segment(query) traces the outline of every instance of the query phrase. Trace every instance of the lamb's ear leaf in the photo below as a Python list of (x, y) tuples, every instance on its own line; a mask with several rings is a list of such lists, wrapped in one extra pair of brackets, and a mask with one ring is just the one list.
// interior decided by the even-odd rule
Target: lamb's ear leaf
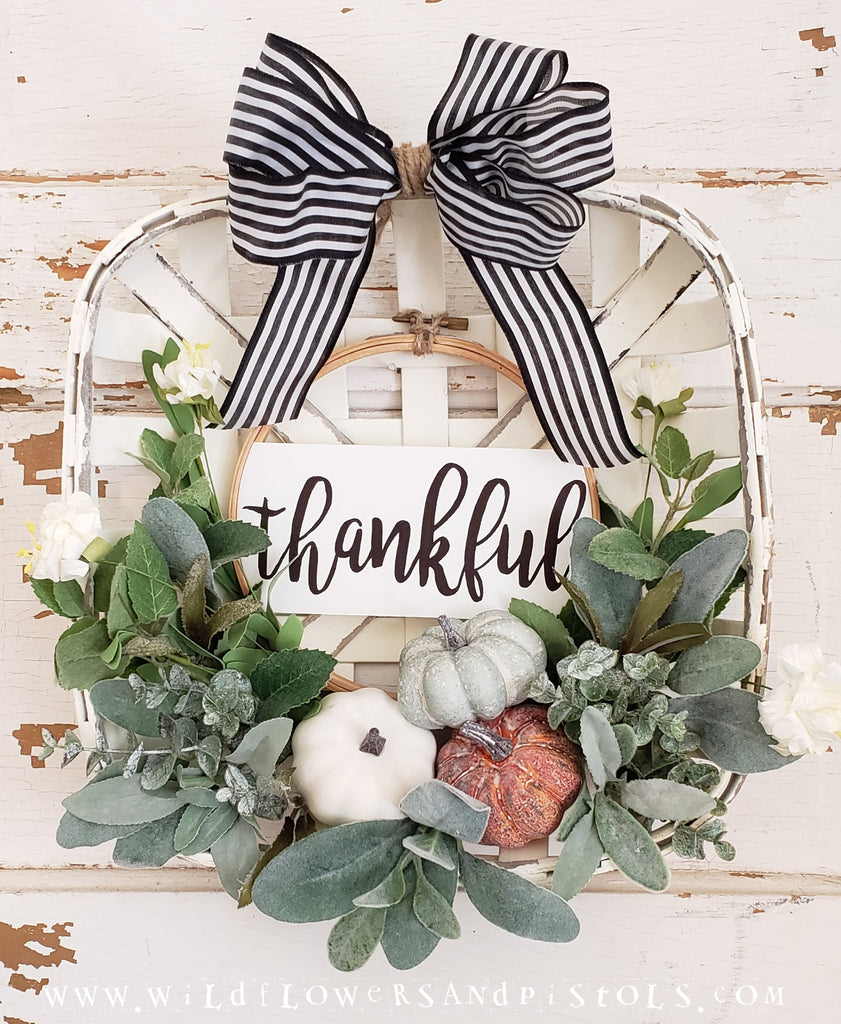
[[(612, 649), (618, 649), (622, 638), (628, 630), (635, 609), (639, 602), (642, 588), (640, 581), (612, 570), (593, 561), (588, 555), (588, 550), (593, 539), (605, 531), (605, 527), (592, 519), (584, 518), (577, 521), (573, 529), (570, 557), (569, 579), (586, 599), (596, 622), (600, 636), (593, 632), (594, 639)], [(584, 615), (580, 600), (574, 598), (579, 615)]]

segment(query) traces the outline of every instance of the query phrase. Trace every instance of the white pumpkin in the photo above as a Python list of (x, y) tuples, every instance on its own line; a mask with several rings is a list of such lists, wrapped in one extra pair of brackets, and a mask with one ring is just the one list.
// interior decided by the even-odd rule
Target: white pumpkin
[(400, 712), (395, 701), (378, 689), (364, 688), (351, 692), (332, 693), (325, 698), (317, 714), (299, 724), (292, 735), (293, 783), (304, 799), (313, 817), (326, 826), (358, 821), (405, 817), (397, 805), (410, 790), (434, 777), (437, 745), (433, 734), (409, 723)]
[(398, 704), (405, 717), (415, 725), (430, 730), (445, 726), (456, 727), (474, 718), (488, 720), (497, 717), (506, 707), (521, 703), (531, 697), (545, 699), (550, 685), (545, 671), (547, 659), (545, 646), (537, 633), (519, 619), (504, 610), (493, 610), (481, 613), (464, 622), (441, 617), (438, 624), (406, 645), (401, 653), (398, 689)]

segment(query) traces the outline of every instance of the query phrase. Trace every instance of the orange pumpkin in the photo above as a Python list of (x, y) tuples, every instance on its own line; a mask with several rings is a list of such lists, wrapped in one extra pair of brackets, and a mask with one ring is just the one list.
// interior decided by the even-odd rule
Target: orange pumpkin
[(554, 730), (548, 725), (546, 708), (522, 703), (509, 709), (490, 721), (465, 723), (440, 750), (437, 765), (437, 777), (489, 805), (491, 812), (482, 842), (505, 848), (516, 848), (552, 834), (557, 828), (564, 812), (574, 802), (582, 783), (580, 752), (561, 730)]

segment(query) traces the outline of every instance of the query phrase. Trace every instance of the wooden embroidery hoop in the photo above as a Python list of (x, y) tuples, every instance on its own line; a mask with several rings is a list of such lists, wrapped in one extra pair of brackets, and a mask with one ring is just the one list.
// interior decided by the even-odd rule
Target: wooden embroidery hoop
[[(434, 341), (434, 354), (453, 356), (488, 367), (525, 391), (523, 378), (516, 364), (495, 352), (471, 341), (439, 334)], [(378, 356), (394, 352), (412, 353), (415, 342), (411, 334), (402, 333), (375, 337), (337, 349), (326, 361), (316, 376), (317, 380), (340, 368), (368, 357)], [(242, 446), (233, 473), (228, 513), (231, 519), (239, 518), (239, 495), (242, 478), (248, 458), (255, 445), (266, 441), (272, 433), (279, 434), (275, 425), (266, 425), (250, 430)], [(599, 504), (596, 479), (592, 468), (584, 467), (590, 505), (590, 515), (599, 519)], [(352, 691), (364, 685), (335, 672), (331, 675), (328, 688), (334, 691)], [(236, 573), (245, 592), (249, 586), (240, 564), (236, 562)], [(280, 443), (292, 443), (279, 436)]]

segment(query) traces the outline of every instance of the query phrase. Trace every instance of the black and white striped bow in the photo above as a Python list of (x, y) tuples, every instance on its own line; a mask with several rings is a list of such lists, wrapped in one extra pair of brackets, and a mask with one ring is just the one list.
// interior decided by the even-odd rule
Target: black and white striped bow
[[(470, 35), (454, 77), (430, 121), (428, 137), (434, 161), (425, 186), (436, 199), (444, 231), (460, 251), (516, 354), (527, 391), (551, 445), (561, 458), (584, 465), (611, 466), (628, 463), (639, 455), (625, 428), (608, 369), (586, 309), (557, 260), (584, 221), (584, 206), (574, 194), (614, 173), (607, 89), (592, 83), (564, 83), (567, 55)], [(229, 167), (229, 213), (234, 246), (247, 260), (278, 266), (277, 277), (222, 408), (227, 428), (272, 423), (297, 415), (314, 378), (334, 346), (373, 252), (376, 207), (401, 192), (390, 137), (369, 123), (353, 91), (323, 60), (293, 42), (269, 35), (257, 69), (246, 69), (237, 95), (224, 157)]]

